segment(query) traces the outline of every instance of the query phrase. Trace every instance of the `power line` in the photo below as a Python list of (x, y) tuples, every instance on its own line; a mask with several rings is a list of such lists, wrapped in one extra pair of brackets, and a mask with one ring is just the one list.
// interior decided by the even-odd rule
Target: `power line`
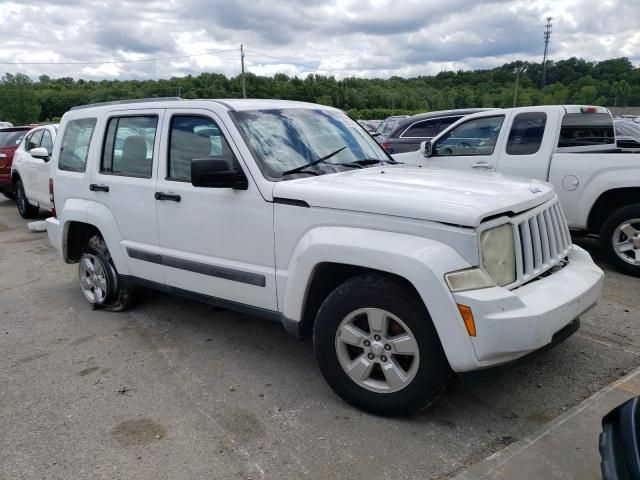
[(225, 49), (227, 50), (210, 51), (193, 54), (176, 56), (148, 58), (146, 59), (132, 60), (97, 61), (83, 62), (0, 62), (0, 65), (100, 65), (109, 64), (132, 63), (137, 63), (170, 60), (188, 58), (200, 56), (217, 54), (237, 51), (237, 49)]
[(254, 54), (275, 60), (285, 64), (289, 64), (299, 66), (310, 70), (319, 71), (319, 70), (328, 71), (328, 70), (321, 69), (307, 65), (286, 60), (266, 54), (250, 49), (246, 48), (245, 49), (246, 52), (250, 52)]

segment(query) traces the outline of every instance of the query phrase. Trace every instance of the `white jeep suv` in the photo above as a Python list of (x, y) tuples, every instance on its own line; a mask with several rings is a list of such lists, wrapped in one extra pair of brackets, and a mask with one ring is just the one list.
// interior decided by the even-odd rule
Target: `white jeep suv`
[(135, 286), (151, 287), (281, 322), (288, 331), (300, 337), (312, 337), (317, 360), (327, 382), (343, 398), (362, 409), (379, 414), (405, 414), (426, 407), (437, 399), (452, 372), (465, 373), (506, 364), (562, 341), (579, 327), (578, 317), (599, 300), (603, 274), (585, 251), (571, 244), (565, 218), (551, 185), (536, 181), (512, 181), (495, 174), (481, 175), (395, 164), (368, 133), (339, 109), (305, 103), (270, 100), (197, 100), (157, 99), (78, 107), (63, 116), (52, 160), (51, 196), (56, 216), (47, 220), (48, 237), (67, 262), (78, 262), (80, 289), (91, 305), (117, 311), (129, 305)]
[(11, 171), (11, 177), (17, 205), (20, 215), (26, 219), (36, 218), (40, 209), (47, 211), (51, 210), (50, 198), (48, 185), (49, 181), (49, 163), (57, 133), (58, 124), (38, 126), (27, 133), (16, 150), (14, 156)]

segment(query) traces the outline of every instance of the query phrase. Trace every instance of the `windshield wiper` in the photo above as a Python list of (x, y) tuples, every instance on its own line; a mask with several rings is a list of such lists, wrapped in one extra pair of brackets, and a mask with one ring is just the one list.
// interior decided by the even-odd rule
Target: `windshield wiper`
[(365, 166), (367, 165), (371, 165), (379, 163), (385, 163), (394, 165), (397, 164), (401, 164), (404, 162), (399, 162), (395, 160), (391, 159), (383, 160), (370, 157), (369, 157), (350, 162), (352, 163), (361, 165)]
[(318, 164), (324, 162), (330, 158), (336, 155), (348, 147), (346, 145), (338, 149), (325, 156), (313, 161), (298, 167), (285, 171), (280, 174), (283, 176), (301, 172), (307, 168)]

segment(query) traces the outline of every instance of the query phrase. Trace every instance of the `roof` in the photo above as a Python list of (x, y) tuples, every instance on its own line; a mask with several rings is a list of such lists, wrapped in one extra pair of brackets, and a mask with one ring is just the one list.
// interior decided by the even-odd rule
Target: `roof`
[(160, 97), (156, 98), (134, 99), (97, 103), (77, 106), (70, 109), (74, 111), (91, 108), (109, 107), (123, 105), (127, 108), (145, 107), (154, 106), (159, 106), (154, 104), (164, 103), (183, 108), (187, 108), (191, 105), (198, 104), (201, 106), (202, 102), (211, 102), (223, 105), (229, 109), (238, 111), (243, 110), (273, 109), (278, 108), (296, 108), (333, 109), (333, 107), (304, 102), (286, 100), (268, 99), (182, 99), (179, 97)]
[(417, 114), (404, 119), (398, 123), (391, 133), (387, 137), (393, 137), (395, 133), (406, 128), (416, 122), (424, 120), (454, 116), (464, 116), (485, 111), (492, 110), (488, 108), (472, 108), (468, 109), (458, 109), (438, 111), (428, 112)]
[(19, 131), (29, 130), (38, 126), (40, 126), (37, 124), (34, 124), (30, 125), (16, 126), (10, 127), (6, 127), (0, 128), (0, 131), (4, 132)]

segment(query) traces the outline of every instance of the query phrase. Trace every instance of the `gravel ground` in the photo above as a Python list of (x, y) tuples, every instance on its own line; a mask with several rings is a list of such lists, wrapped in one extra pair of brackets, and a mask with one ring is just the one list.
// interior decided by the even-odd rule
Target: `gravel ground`
[[(280, 325), (158, 293), (146, 293), (136, 308), (124, 313), (93, 312), (83, 299), (76, 281), (76, 265), (65, 265), (49, 245), (45, 233), (31, 233), (12, 202), (0, 198), (0, 479), (227, 479), (369, 478), (444, 479), (533, 431), (639, 364), (640, 342), (638, 290), (640, 279), (622, 276), (596, 257), (607, 273), (604, 297), (599, 306), (584, 316), (582, 329), (564, 344), (521, 367), (478, 384), (453, 382), (444, 397), (431, 409), (411, 419), (386, 419), (364, 414), (339, 400), (320, 377), (309, 342), (301, 343), (286, 334)], [(577, 242), (598, 257), (596, 243), (586, 238)]]

